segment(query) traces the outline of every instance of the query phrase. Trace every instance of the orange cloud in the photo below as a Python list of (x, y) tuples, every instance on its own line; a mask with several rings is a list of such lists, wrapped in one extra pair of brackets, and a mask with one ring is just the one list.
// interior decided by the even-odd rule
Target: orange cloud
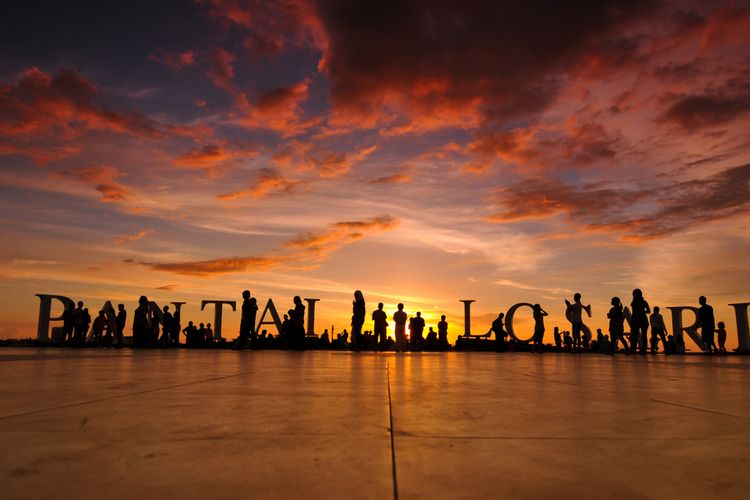
[(130, 242), (139, 240), (155, 232), (152, 230), (141, 230), (134, 234), (128, 235), (124, 235), (118, 236), (114, 238), (115, 243), (120, 244), (128, 243)]
[(316, 233), (312, 232), (302, 234), (286, 243), (285, 247), (296, 248), (301, 248), (319, 255), (326, 255), (343, 245), (360, 239), (369, 233), (389, 230), (397, 226), (399, 222), (395, 217), (385, 215), (362, 221), (345, 221), (332, 224), (328, 230)]
[(193, 150), (173, 160), (174, 165), (184, 168), (191, 169), (202, 169), (212, 175), (216, 175), (222, 167), (228, 166), (235, 159), (255, 156), (259, 153), (253, 148), (243, 147), (231, 146), (226, 143), (219, 143), (217, 144), (210, 144)]
[(392, 174), (373, 179), (368, 182), (371, 184), (377, 185), (390, 184), (403, 184), (410, 183), (412, 179), (411, 175), (405, 174)]
[(320, 118), (302, 119), (303, 111), (300, 104), (308, 99), (309, 83), (308, 79), (293, 85), (280, 87), (260, 92), (253, 104), (250, 103), (246, 94), (241, 92), (236, 101), (235, 106), (240, 115), (239, 124), (248, 128), (267, 128), (281, 133), (285, 136), (294, 135), (320, 122)]
[(286, 179), (279, 173), (275, 170), (270, 168), (262, 168), (257, 173), (255, 181), (246, 189), (218, 195), (217, 198), (221, 200), (226, 201), (247, 197), (251, 197), (257, 199), (263, 198), (271, 195), (288, 194), (304, 189), (306, 185), (304, 181)]
[[(206, 276), (238, 272), (261, 272), (283, 266), (296, 265), (309, 270), (312, 266), (306, 263), (320, 261), (339, 248), (364, 237), (369, 233), (390, 230), (399, 223), (396, 218), (386, 215), (362, 221), (345, 221), (332, 224), (327, 230), (319, 233), (305, 233), (281, 246), (285, 248), (291, 248), (297, 252), (271, 255), (220, 258), (207, 260), (172, 263), (159, 263), (137, 262), (154, 270), (187, 275)], [(131, 258), (124, 262), (135, 263)]]
[(92, 186), (101, 194), (100, 201), (105, 202), (119, 202), (126, 201), (131, 195), (130, 189), (115, 180), (127, 174), (120, 171), (116, 166), (110, 165), (96, 166), (56, 171), (53, 175), (62, 178), (70, 179), (88, 185)]
[(314, 5), (310, 2), (294, 0), (271, 1), (259, 0), (196, 0), (205, 7), (207, 14), (225, 24), (227, 28), (237, 28), (246, 30), (247, 34), (243, 45), (251, 56), (273, 55), (285, 52), (292, 48), (311, 47), (324, 47), (325, 39), (318, 20), (313, 11)]
[(232, 94), (236, 94), (237, 90), (233, 81), (235, 73), (233, 63), (236, 57), (224, 49), (219, 47), (213, 47), (207, 54), (207, 66), (205, 70), (206, 76), (213, 82), (215, 86)]
[(14, 154), (23, 154), (40, 163), (67, 156), (75, 147), (67, 143), (60, 145), (59, 141), (68, 141), (90, 131), (110, 131), (129, 134), (146, 138), (159, 139), (176, 136), (194, 138), (210, 135), (211, 131), (207, 126), (178, 126), (161, 123), (148, 117), (139, 111), (120, 112), (101, 107), (95, 103), (97, 88), (92, 82), (69, 69), (60, 69), (54, 76), (33, 67), (24, 71), (16, 82), (0, 85), (0, 135), (8, 138), (11, 145), (4, 145), (5, 151)]
[(19, 156), (23, 156), (28, 158), (36, 164), (43, 165), (77, 155), (82, 151), (82, 147), (71, 145), (53, 145), (51, 144), (39, 145), (19, 144), (5, 143), (0, 142), (0, 155)]
[(362, 161), (378, 149), (375, 145), (361, 148), (349, 153), (322, 149), (315, 144), (308, 142), (295, 141), (285, 144), (274, 156), (274, 161), (281, 166), (293, 168), (302, 171), (315, 171), (320, 177), (337, 177), (346, 174), (358, 163)]

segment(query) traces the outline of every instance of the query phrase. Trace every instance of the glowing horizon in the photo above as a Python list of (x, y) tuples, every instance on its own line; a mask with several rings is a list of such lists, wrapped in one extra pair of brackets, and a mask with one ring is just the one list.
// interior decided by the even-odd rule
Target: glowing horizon
[[(421, 311), (432, 327), (441, 314), (448, 315), (451, 342), (463, 331), (462, 299), (473, 299), (472, 329), (483, 334), (496, 314), (519, 302), (538, 302), (549, 311), (547, 341), (555, 325), (566, 331), (563, 301), (579, 291), (594, 310), (589, 326), (607, 331), (606, 313), (612, 295), (629, 304), (632, 289), (641, 288), (652, 307), (693, 305), (705, 294), (728, 329), (728, 347), (737, 347), (732, 303), (750, 301), (750, 58), (750, 2), (647, 1), (535, 5), (410, 2), (390, 6), (308, 1), (197, 0), (146, 6), (115, 6), (89, 2), (30, 10), (24, 5), (9, 5), (0, 36), (0, 197), (4, 243), (0, 248), (0, 338), (35, 337), (39, 293), (58, 293), (98, 308), (106, 300), (125, 303), (130, 312), (141, 293), (161, 304), (187, 299), (183, 321), (211, 321), (212, 311), (199, 312), (200, 299), (237, 300), (246, 287), (263, 303), (271, 296), (281, 313), (295, 295), (318, 298), (316, 328), (348, 329), (353, 291), (363, 290), (369, 313), (382, 301), (390, 319), (398, 301), (411, 313)], [(235, 336), (240, 314), (225, 312), (224, 337)], [(518, 315), (519, 328), (528, 328), (528, 311)]]

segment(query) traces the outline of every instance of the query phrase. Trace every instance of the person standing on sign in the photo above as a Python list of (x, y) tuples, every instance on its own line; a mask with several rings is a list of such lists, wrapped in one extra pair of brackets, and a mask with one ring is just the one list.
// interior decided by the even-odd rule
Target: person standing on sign
[(573, 350), (579, 353), (581, 352), (581, 334), (583, 326), (582, 311), (585, 310), (590, 318), (591, 316), (591, 309), (590, 305), (583, 305), (581, 301), (581, 293), (574, 293), (574, 302), (572, 303), (566, 299), (565, 301), (567, 309), (566, 310), (566, 315), (571, 323), (572, 328), (573, 342), (574, 343)]

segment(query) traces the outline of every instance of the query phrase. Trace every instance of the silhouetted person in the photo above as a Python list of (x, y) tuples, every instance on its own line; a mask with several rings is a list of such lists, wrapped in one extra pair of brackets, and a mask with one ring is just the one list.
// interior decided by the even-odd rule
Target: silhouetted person
[(174, 320), (173, 315), (169, 311), (169, 306), (164, 305), (163, 309), (162, 328), (162, 334), (159, 340), (159, 347), (169, 347), (171, 343), (171, 334), (173, 326), (172, 324)]
[(433, 331), (433, 327), (429, 327), (429, 329), (425, 339), (425, 345), (428, 350), (436, 350), (438, 347), (437, 332)]
[(564, 331), (563, 334), (563, 339), (564, 349), (569, 352), (572, 352), (573, 346), (573, 340), (571, 335), (569, 331)]
[(372, 314), (372, 318), (374, 326), (374, 331), (375, 341), (378, 347), (383, 347), (386, 340), (386, 333), (388, 324), (387, 321), (387, 315), (383, 309), (384, 305), (383, 303), (379, 303), (377, 309)]
[(195, 342), (196, 346), (203, 347), (206, 345), (206, 331), (204, 323), (200, 323), (197, 329), (197, 333), (195, 338)]
[(582, 313), (585, 309), (589, 317), (591, 317), (591, 310), (590, 305), (583, 305), (581, 302), (581, 293), (574, 293), (574, 301), (572, 304), (566, 299), (565, 301), (567, 309), (566, 313), (569, 313), (569, 319), (571, 323), (571, 327), (574, 345), (574, 350), (578, 350), (580, 353), (582, 338), (581, 340), (581, 335), (583, 324)]
[(304, 325), (305, 313), (306, 308), (299, 296), (295, 296), (293, 299), (294, 307), (294, 315), (289, 317), (294, 321), (296, 325), (303, 334), (305, 333), (304, 329)]
[(78, 345), (82, 345), (85, 338), (85, 316), (83, 306), (84, 305), (83, 301), (78, 301), (77, 308), (73, 311), (74, 325), (74, 344)]
[(396, 351), (401, 352), (406, 349), (406, 336), (405, 327), (407, 319), (407, 314), (403, 311), (404, 305), (400, 302), (397, 306), (398, 310), (394, 313), (393, 318), (395, 325)]
[(441, 314), (441, 320), (438, 324), (438, 339), (439, 345), (441, 349), (446, 350), (449, 348), (448, 337), (448, 324), (446, 320), (446, 316)]
[(363, 348), (362, 329), (365, 320), (366, 310), (365, 300), (361, 291), (357, 289), (354, 293), (354, 300), (352, 303), (352, 320), (351, 324), (352, 328), (351, 335), (352, 333), (352, 340), (353, 348), (358, 349)]
[(208, 345), (213, 343), (214, 339), (214, 333), (212, 328), (211, 323), (208, 323), (204, 331), (205, 337), (205, 344)]
[(100, 310), (95, 320), (94, 320), (92, 328), (94, 345), (98, 345), (101, 343), (103, 334), (107, 324), (107, 322), (104, 310)]
[(647, 349), (647, 335), (649, 326), (648, 315), (651, 311), (650, 307), (644, 298), (641, 289), (634, 289), (632, 293), (633, 297), (631, 304), (632, 309), (631, 318), (631, 352), (636, 354), (638, 344), (640, 344), (640, 354), (646, 355)]
[(150, 330), (150, 334), (148, 343), (149, 347), (157, 347), (158, 345), (159, 336), (161, 324), (159, 317), (155, 314), (151, 313), (149, 326)]
[(188, 325), (182, 332), (186, 338), (186, 347), (192, 348), (196, 347), (197, 342), (196, 342), (198, 334), (198, 330), (194, 325), (192, 321), (188, 321)]
[(718, 328), (716, 331), (717, 337), (718, 335), (719, 352), (723, 353), (727, 353), (725, 345), (727, 337), (727, 333), (724, 322), (720, 321), (718, 324)]
[(62, 315), (63, 323), (63, 337), (62, 339), (63, 343), (73, 343), (74, 337), (75, 315), (75, 310), (73, 304), (66, 305)]
[(172, 323), (170, 331), (170, 336), (171, 344), (176, 347), (179, 346), (180, 334), (182, 330), (181, 321), (181, 314), (178, 308), (175, 312), (173, 316)]
[(601, 340), (598, 344), (598, 352), (602, 354), (611, 354), (612, 350), (611, 343), (608, 336), (607, 335), (603, 335)]
[(283, 315), (281, 326), (280, 336), (282, 341), (285, 345), (285, 348), (291, 348), (293, 343), (294, 328), (292, 320), (291, 321), (290, 316), (294, 314), (294, 310), (290, 309), (287, 313)]
[(251, 292), (245, 289), (242, 293), (243, 300), (241, 308), (241, 316), (239, 336), (236, 343), (233, 347), (241, 349), (247, 346), (248, 339), (251, 339), (251, 344), (255, 347), (256, 342), (252, 340), (255, 336), (255, 322), (258, 308), (256, 299), (251, 297)]
[(84, 308), (83, 313), (83, 334), (82, 343), (85, 342), (87, 335), (89, 331), (89, 328), (92, 322), (92, 318), (89, 312), (88, 308)]
[(706, 347), (709, 354), (715, 353), (716, 349), (714, 338), (716, 328), (714, 315), (712, 306), (707, 304), (707, 300), (705, 296), (699, 296), (699, 302), (700, 306), (698, 310), (698, 323), (701, 328), (701, 340)]
[(138, 348), (145, 347), (149, 332), (149, 321), (148, 300), (146, 296), (141, 296), (139, 299), (139, 305), (134, 312), (133, 323), (132, 327), (133, 331), (133, 347)]
[(607, 315), (609, 319), (609, 332), (611, 336), (611, 340), (612, 352), (617, 352), (618, 348), (618, 341), (622, 341), (625, 351), (629, 350), (629, 346), (625, 338), (624, 331), (624, 323), (625, 321), (624, 308), (619, 297), (612, 297), (611, 302), (612, 306)]
[(541, 354), (542, 350), (545, 330), (544, 317), (549, 315), (546, 311), (541, 308), (540, 304), (534, 304), (533, 309), (533, 316), (535, 324), (533, 341), (532, 352), (536, 351)]
[(116, 341), (118, 346), (122, 345), (127, 314), (125, 309), (124, 304), (118, 304), (118, 310), (116, 318)]
[(582, 346), (584, 350), (588, 350), (591, 348), (592, 338), (591, 332), (590, 329), (586, 329), (582, 328)]
[(649, 322), (651, 327), (652, 341), (652, 353), (655, 353), (658, 349), (658, 340), (661, 339), (665, 354), (666, 352), (666, 346), (667, 338), (666, 340), (667, 331), (665, 323), (659, 307), (655, 305), (653, 312), (649, 318)]
[(507, 332), (505, 331), (504, 318), (504, 313), (500, 312), (496, 319), (492, 322), (490, 331), (494, 333), (495, 337), (495, 343), (496, 351), (504, 351), (506, 347), (506, 340)]
[(425, 321), (421, 316), (421, 312), (416, 312), (416, 317), (412, 318), (411, 327), (411, 337), (413, 350), (418, 351), (422, 350), (423, 345), (424, 341), (423, 332), (425, 325)]
[(562, 338), (558, 327), (556, 326), (555, 325), (553, 332), (553, 334), (555, 345), (558, 350), (561, 349), (562, 345)]
[(113, 338), (116, 334), (117, 327), (116, 322), (116, 318), (114, 310), (111, 306), (104, 310), (106, 322), (106, 326), (105, 335), (103, 339), (103, 345), (106, 347), (112, 347)]

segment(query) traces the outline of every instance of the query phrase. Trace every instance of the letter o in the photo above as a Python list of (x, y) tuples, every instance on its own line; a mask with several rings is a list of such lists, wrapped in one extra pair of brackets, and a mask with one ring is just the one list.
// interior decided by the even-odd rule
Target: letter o
[(514, 315), (517, 310), (521, 307), (529, 307), (533, 310), (533, 304), (527, 303), (517, 303), (510, 308), (506, 314), (505, 321), (506, 328), (509, 335), (514, 339), (520, 342), (529, 342), (534, 338), (534, 333), (527, 339), (519, 339), (516, 335), (514, 331), (513, 324)]

